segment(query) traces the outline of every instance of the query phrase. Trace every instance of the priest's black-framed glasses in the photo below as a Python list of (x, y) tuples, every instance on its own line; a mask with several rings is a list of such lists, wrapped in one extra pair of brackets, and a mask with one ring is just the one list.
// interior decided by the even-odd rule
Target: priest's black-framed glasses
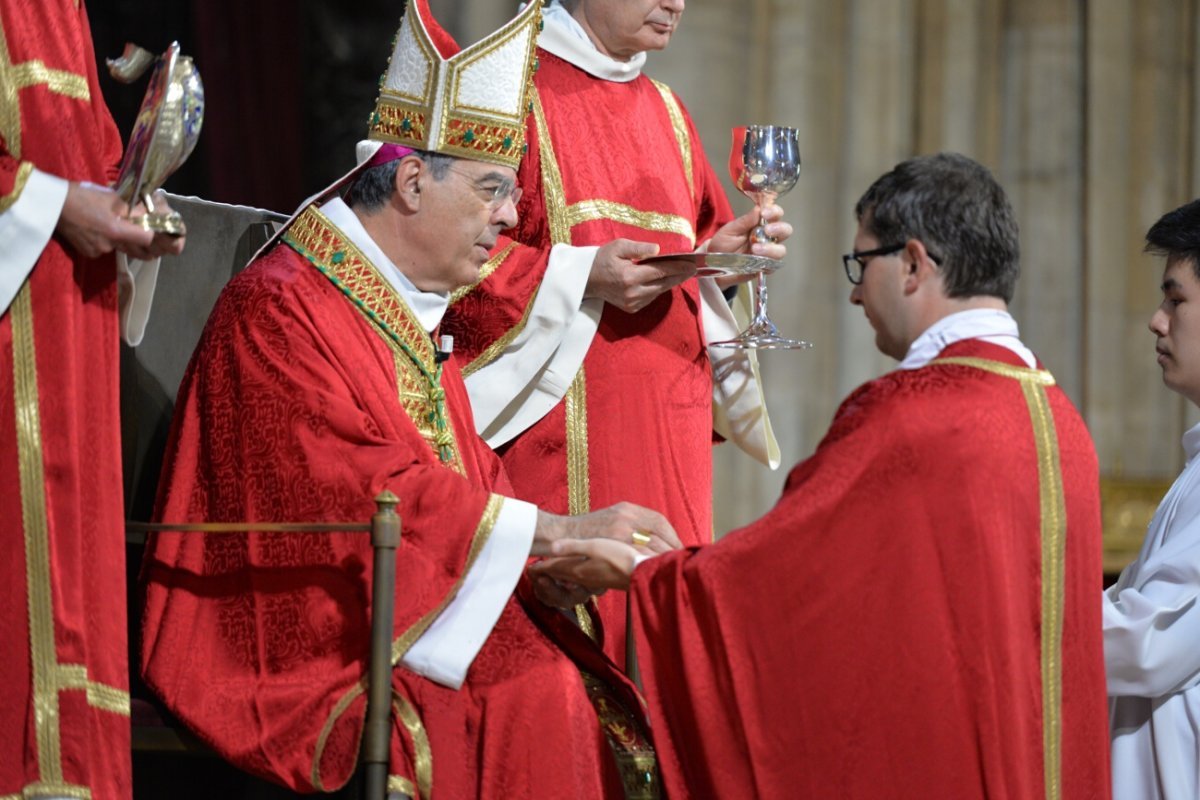
[[(854, 285), (861, 285), (863, 278), (863, 274), (870, 258), (892, 254), (905, 248), (905, 243), (895, 244), (863, 251), (856, 251), (842, 255), (843, 264), (847, 278)], [(936, 265), (940, 266), (943, 260), (931, 253), (926, 253)]]

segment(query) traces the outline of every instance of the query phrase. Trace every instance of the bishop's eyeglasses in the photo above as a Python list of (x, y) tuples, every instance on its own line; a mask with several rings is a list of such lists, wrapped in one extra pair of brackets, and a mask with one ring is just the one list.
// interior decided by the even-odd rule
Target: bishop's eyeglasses
[(448, 170), (464, 179), (481, 198), (490, 210), (494, 212), (510, 199), (515, 205), (519, 202), (522, 195), (522, 189), (509, 179), (487, 175), (480, 178), (449, 166)]

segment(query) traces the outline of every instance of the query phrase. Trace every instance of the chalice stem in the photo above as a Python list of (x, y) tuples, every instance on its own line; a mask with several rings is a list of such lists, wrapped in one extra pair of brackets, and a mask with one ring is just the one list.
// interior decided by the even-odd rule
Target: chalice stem
[(757, 328), (764, 327), (774, 327), (769, 319), (767, 309), (768, 297), (765, 273), (759, 272), (756, 276), (756, 288), (755, 317), (751, 327)]

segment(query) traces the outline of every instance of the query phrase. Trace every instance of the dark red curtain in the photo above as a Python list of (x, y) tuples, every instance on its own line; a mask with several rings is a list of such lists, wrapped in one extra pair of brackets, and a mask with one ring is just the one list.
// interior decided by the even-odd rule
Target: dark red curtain
[(207, 0), (193, 5), (194, 56), (206, 86), (206, 117), (199, 146), (207, 166), (207, 198), (218, 201), (256, 206), (288, 213), (314, 188), (305, 186), (304, 150), (305, 112), (304, 72), (305, 31), (303, 5), (292, 0)]

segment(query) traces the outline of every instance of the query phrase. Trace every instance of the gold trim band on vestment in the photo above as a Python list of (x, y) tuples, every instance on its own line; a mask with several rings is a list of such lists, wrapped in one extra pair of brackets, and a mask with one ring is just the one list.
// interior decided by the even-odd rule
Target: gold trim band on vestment
[(1053, 375), (1047, 370), (1020, 367), (987, 359), (966, 357), (945, 357), (932, 360), (929, 365), (956, 365), (972, 367), (995, 374), (1020, 381), (1030, 381), (1042, 386), (1052, 386), (1057, 384)]
[(579, 628), (586, 636), (594, 642), (598, 642), (598, 634), (592, 618), (593, 609), (598, 617), (599, 615), (598, 609), (593, 598), (589, 598), (586, 602), (578, 604), (574, 607), (573, 612)]
[(433, 782), (433, 755), (427, 733), (418, 713), (408, 700), (393, 689), (393, 713), (407, 732), (413, 745), (414, 761), (417, 789), (420, 800), (429, 800), (432, 794)]
[(564, 186), (539, 93), (536, 87), (532, 93), (533, 112), (537, 133), (541, 176), (543, 185), (545, 211), (549, 222), (551, 244), (571, 244), (570, 227), (565, 215), (566, 202)]
[(611, 221), (648, 231), (664, 233), (674, 233), (687, 239), (690, 246), (694, 246), (696, 235), (691, 222), (677, 215), (642, 211), (621, 203), (599, 199), (590, 199), (571, 204), (567, 210), (567, 221), (571, 228), (587, 222), (603, 220)]
[(0, 20), (0, 136), (4, 141), (9, 155), (19, 160), (22, 152), (22, 135), (19, 90), (43, 84), (52, 92), (73, 99), (90, 102), (90, 89), (87, 76), (62, 70), (51, 69), (39, 60), (32, 60), (18, 64), (12, 64), (5, 31)]
[(90, 100), (90, 90), (86, 76), (61, 70), (50, 69), (39, 60), (33, 60), (13, 66), (12, 74), (18, 86), (24, 88), (45, 84), (50, 91), (69, 98), (84, 101)]
[(1045, 388), (1023, 379), (1022, 386), (1033, 423), (1037, 448), (1040, 496), (1042, 552), (1041, 600), (1042, 620), (1041, 650), (1045, 797), (1049, 800), (1057, 800), (1061, 797), (1062, 677), (1062, 635), (1063, 623), (1066, 517), (1064, 491), (1056, 432)]
[(82, 689), (91, 708), (129, 716), (129, 694), (123, 690), (88, 680), (84, 665), (58, 665), (56, 652), (48, 510), (45, 492), (45, 478), (34, 325), (30, 283), (26, 281), (12, 302), (13, 394), (16, 422), (17, 452), (26, 571), (30, 664), (32, 670), (35, 736), (40, 781), (22, 790), (25, 796), (48, 795), (75, 798), (91, 798), (91, 789), (66, 783), (63, 774), (59, 693), (63, 689)]
[(88, 679), (85, 665), (69, 665), (59, 664), (56, 670), (56, 685), (59, 690), (84, 690), (90, 706), (123, 716), (130, 717), (131, 700), (129, 692), (121, 689)]
[(679, 148), (689, 192), (694, 201), (696, 192), (693, 175), (693, 159), (691, 141), (683, 112), (673, 92), (667, 85), (651, 78), (652, 83), (660, 94), (668, 113), (677, 144)]
[(1056, 430), (1045, 387), (1055, 385), (1055, 379), (1048, 371), (1018, 367), (986, 359), (949, 357), (933, 360), (930, 365), (957, 365), (973, 367), (1019, 381), (1029, 412), (1036, 450), (1039, 484), (1041, 559), (1041, 634), (1040, 655), (1043, 713), (1043, 773), (1046, 800), (1057, 800), (1061, 797), (1062, 687), (1062, 634), (1064, 613), (1066, 532), (1065, 492)]
[[(328, 738), (332, 732), (334, 726), (341, 716), (357, 697), (365, 693), (367, 680), (365, 676), (354, 684), (335, 704), (320, 731), (315, 745), (310, 780), (312, 784), (318, 791), (327, 792), (321, 774), (321, 763)], [(362, 732), (360, 729), (359, 737), (361, 741)]]
[[(568, 513), (573, 516), (590, 513), (590, 483), (588, 465), (588, 442), (585, 368), (581, 365), (565, 396), (565, 420), (568, 494)], [(591, 618), (589, 606), (585, 603), (577, 605), (574, 610), (577, 621), (582, 631), (593, 641), (598, 641), (597, 633)]]
[(437, 361), (431, 337), (404, 300), (349, 237), (315, 206), (309, 206), (284, 230), (283, 241), (303, 256), (336, 286), (393, 353), (400, 405), (441, 461), (460, 474), (465, 474), (451, 420), (445, 412), (445, 394), (440, 384), (441, 367)]
[(11, 191), (3, 196), (0, 196), (0, 213), (6, 212), (20, 197), (33, 170), (33, 166), (32, 162), (23, 162), (18, 168)]
[(389, 794), (396, 793), (400, 793), (412, 798), (418, 797), (416, 789), (411, 779), (398, 775), (389, 775), (387, 781), (386, 789)]
[(588, 465), (588, 423), (586, 397), (586, 378), (585, 369), (581, 366), (567, 391), (565, 398), (567, 475), (569, 495), (568, 500), (569, 515), (582, 515), (590, 512), (590, 491)]
[(384, 323), (401, 334), (426, 367), (432, 369), (435, 363), (435, 355), (432, 341), (413, 312), (368, 258), (343, 231), (315, 206), (309, 206), (286, 229), (283, 239), (294, 246), (298, 245), (304, 255), (337, 275), (352, 295), (377, 314)]
[(452, 588), (435, 608), (422, 617), (394, 641), (392, 651), (392, 665), (398, 664), (405, 653), (427, 629), (457, 594), (467, 574), (472, 568), (493, 532), (505, 499), (502, 495), (491, 494), (478, 522), (466, 559), (459, 576)]
[(55, 639), (49, 544), (49, 527), (46, 499), (35, 341), (30, 283), (26, 282), (13, 301), (10, 311), (12, 316), (13, 378), (22, 523), (24, 536), (31, 663), (34, 692), (35, 729), (39, 774), (44, 783), (56, 785), (63, 779), (60, 745), (60, 725), (57, 687)]
[[(45, 490), (45, 478), (34, 325), (30, 285), (28, 280), (19, 290), (10, 307), (12, 323), (13, 394), (16, 422), (17, 453), (26, 572), (30, 663), (33, 688), (34, 736), (40, 781), (25, 786), (18, 797), (55, 796), (91, 800), (91, 788), (64, 783), (61, 747), (61, 730), (50, 547), (50, 525)], [(13, 65), (5, 31), (0, 23), (0, 134), (11, 157), (21, 159), (22, 137), (19, 90), (45, 84), (50, 92), (85, 102), (91, 101), (87, 76), (46, 67), (39, 59)], [(0, 211), (7, 210), (20, 195), (32, 171), (32, 163), (19, 166), (13, 188), (0, 202)], [(94, 707), (109, 711), (109, 693), (88, 691), (87, 700)], [(97, 689), (118, 691), (96, 684)]]
[(87, 787), (61, 784), (34, 783), (25, 786), (21, 793), (0, 796), (0, 800), (38, 800), (38, 798), (70, 798), (74, 800), (92, 800), (92, 791)]

